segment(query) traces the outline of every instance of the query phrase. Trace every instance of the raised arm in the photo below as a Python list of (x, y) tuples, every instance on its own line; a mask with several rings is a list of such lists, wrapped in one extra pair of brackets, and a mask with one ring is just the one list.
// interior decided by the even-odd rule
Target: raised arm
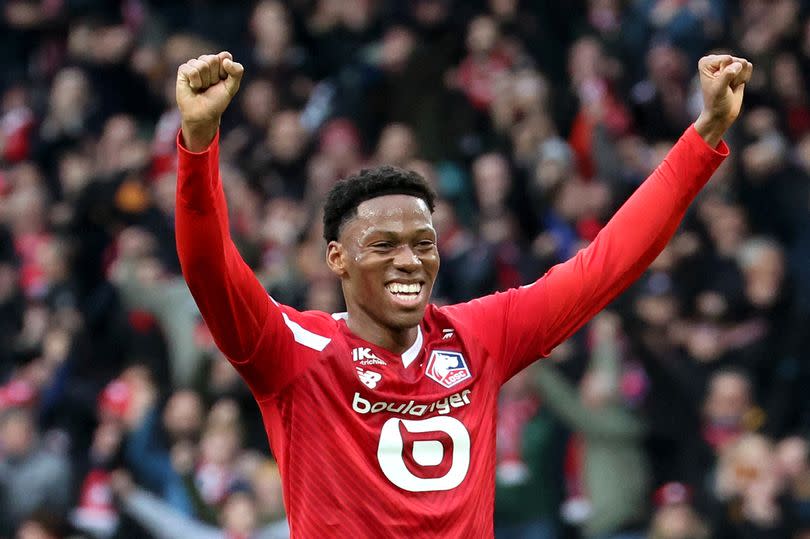
[(230, 53), (223, 52), (216, 55), (206, 55), (190, 60), (178, 69), (176, 95), (182, 121), (178, 141), (178, 175), (175, 222), (177, 247), (183, 275), (202, 315), (217, 345), (239, 371), (257, 398), (265, 398), (289, 382), (302, 362), (292, 363), (292, 349), (293, 336), (282, 307), (274, 303), (238, 252), (230, 236), (227, 206), (219, 174), (218, 130), (221, 116), (238, 89), (244, 68), (232, 60)]
[(729, 150), (720, 139), (739, 115), (745, 83), (751, 78), (752, 66), (747, 60), (726, 55), (705, 56), (698, 64), (705, 108), (695, 124), (688, 129), (659, 166), (618, 211), (589, 246), (569, 260), (554, 267), (531, 285), (445, 309), (449, 314), (492, 329), (480, 338), (491, 354), (500, 359), (502, 379), (505, 380), (537, 358), (548, 354), (555, 346), (570, 336), (639, 277), (664, 248), (677, 229), (689, 205), (727, 155)]
[(618, 211), (588, 248), (583, 250), (570, 260), (553, 268), (537, 283), (546, 299), (542, 352), (546, 353), (573, 333), (636, 280), (662, 251), (677, 229), (690, 203), (729, 153), (721, 138), (736, 119), (740, 111), (745, 84), (750, 78), (753, 67), (747, 60), (726, 55), (714, 55), (701, 58), (698, 68), (705, 107), (694, 125), (688, 129), (660, 165)]
[(178, 253), (184, 277), (217, 344), (226, 356), (235, 361), (241, 361), (250, 356), (255, 348), (268, 313), (270, 301), (263, 288), (237, 251), (230, 237), (227, 209), (218, 169), (218, 129), (221, 116), (231, 99), (236, 94), (243, 72), (242, 66), (233, 62), (228, 52), (191, 59), (179, 67), (176, 84), (176, 97), (182, 120), (181, 131), (178, 137), (178, 179), (176, 199), (176, 232)]

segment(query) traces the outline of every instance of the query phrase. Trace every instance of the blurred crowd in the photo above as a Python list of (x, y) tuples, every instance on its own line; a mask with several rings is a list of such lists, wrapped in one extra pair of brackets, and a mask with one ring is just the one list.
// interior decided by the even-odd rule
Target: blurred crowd
[(214, 346), (179, 272), (173, 233), (176, 135), (180, 124), (173, 97), (176, 66), (203, 53), (230, 50), (247, 73), (221, 127), (221, 166), (235, 242), (275, 299), (300, 309), (343, 310), (340, 288), (325, 266), (318, 208), (334, 180), (369, 165), (389, 163), (417, 170), (432, 182), (441, 196), (434, 218), (443, 263), (433, 300), (449, 304), (529, 282), (588, 243), (620, 204), (654, 168), (701, 110), (696, 61), (708, 51), (730, 51), (756, 64), (741, 117), (727, 138), (733, 152), (699, 197), (673, 241), (644, 277), (589, 326), (504, 387), (499, 412), (496, 521), (497, 538), (808, 539), (810, 529), (810, 136), (810, 2), (801, 0), (293, 0), (157, 2), (148, 0), (5, 0), (0, 3), (0, 473), (0, 538), (277, 538), (288, 536), (279, 479), (258, 410), (244, 384)]

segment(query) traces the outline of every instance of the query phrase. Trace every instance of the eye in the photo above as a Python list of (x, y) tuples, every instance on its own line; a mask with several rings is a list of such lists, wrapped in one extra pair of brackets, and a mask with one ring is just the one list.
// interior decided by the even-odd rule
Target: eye
[(387, 241), (379, 241), (381, 242), (376, 242), (372, 244), (371, 243), (371, 247), (377, 250), (389, 250), (393, 248), (394, 246), (393, 242)]
[(435, 244), (434, 240), (424, 239), (426, 240), (422, 240), (417, 243), (417, 247), (421, 249), (431, 249)]

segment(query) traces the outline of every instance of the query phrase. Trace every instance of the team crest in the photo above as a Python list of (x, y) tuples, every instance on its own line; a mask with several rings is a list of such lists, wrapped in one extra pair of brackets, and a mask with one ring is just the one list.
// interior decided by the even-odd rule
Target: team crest
[(444, 387), (449, 388), (465, 380), (471, 378), (471, 373), (461, 352), (451, 351), (434, 350), (431, 355), (426, 367), (426, 375)]

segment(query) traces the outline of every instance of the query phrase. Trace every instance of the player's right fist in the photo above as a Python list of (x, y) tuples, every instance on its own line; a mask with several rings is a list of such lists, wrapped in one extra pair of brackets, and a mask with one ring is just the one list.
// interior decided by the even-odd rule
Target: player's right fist
[(238, 90), (244, 71), (243, 65), (233, 61), (232, 55), (228, 52), (221, 52), (215, 55), (203, 55), (198, 58), (189, 60), (178, 68), (176, 84), (176, 100), (180, 111), (184, 144), (190, 151), (200, 151), (206, 148), (213, 139), (219, 126), (221, 116)]

